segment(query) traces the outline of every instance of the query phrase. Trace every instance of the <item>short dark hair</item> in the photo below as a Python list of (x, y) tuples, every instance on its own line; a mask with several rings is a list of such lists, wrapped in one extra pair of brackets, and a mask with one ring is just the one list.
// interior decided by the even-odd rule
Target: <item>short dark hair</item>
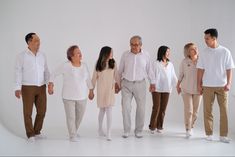
[[(161, 61), (163, 61), (163, 57), (166, 55), (166, 51), (170, 48), (169, 47), (162, 45), (164, 46), (160, 46), (158, 50), (157, 56), (157, 60), (160, 62)], [(166, 60), (169, 61), (169, 59)]]
[(30, 32), (32, 33), (28, 33), (25, 37), (25, 40), (28, 45), (28, 42), (32, 40), (33, 39), (33, 35), (36, 35), (36, 33)]
[(70, 61), (72, 61), (72, 57), (74, 56), (74, 50), (79, 47), (77, 45), (73, 45), (71, 46), (67, 49), (67, 59)]
[(204, 34), (210, 34), (211, 38), (212, 37), (218, 38), (218, 33), (217, 29), (213, 28), (212, 28), (205, 30)]

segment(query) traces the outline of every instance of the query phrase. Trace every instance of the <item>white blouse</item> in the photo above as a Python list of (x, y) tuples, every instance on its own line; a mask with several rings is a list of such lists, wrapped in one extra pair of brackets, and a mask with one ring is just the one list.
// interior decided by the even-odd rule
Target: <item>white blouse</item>
[(88, 88), (91, 89), (93, 88), (91, 81), (90, 75), (86, 64), (82, 62), (80, 67), (76, 67), (72, 65), (73, 64), (69, 61), (65, 63), (64, 63), (57, 68), (51, 75), (50, 80), (50, 82), (53, 82), (55, 80), (56, 76), (61, 75), (63, 76), (63, 84), (62, 95), (63, 99), (74, 100), (82, 100), (87, 99), (88, 93)]
[(176, 86), (177, 82), (177, 76), (176, 76), (173, 64), (170, 62), (168, 62), (166, 66), (162, 63), (164, 62), (154, 61), (153, 65), (155, 77), (155, 82), (156, 92), (162, 92), (171, 93), (173, 87)]

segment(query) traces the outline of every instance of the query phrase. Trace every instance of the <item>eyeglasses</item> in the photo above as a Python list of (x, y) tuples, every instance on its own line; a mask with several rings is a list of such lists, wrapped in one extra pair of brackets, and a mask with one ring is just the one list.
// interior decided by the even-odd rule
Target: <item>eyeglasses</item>
[(131, 43), (130, 46), (135, 47), (137, 47), (141, 45), (139, 44), (135, 44)]

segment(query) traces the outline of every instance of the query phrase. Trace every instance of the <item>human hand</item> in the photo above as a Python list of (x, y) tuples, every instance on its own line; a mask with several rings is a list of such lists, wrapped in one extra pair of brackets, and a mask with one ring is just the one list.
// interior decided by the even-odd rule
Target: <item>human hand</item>
[(48, 94), (51, 95), (54, 93), (53, 86), (54, 88), (54, 85), (51, 81), (48, 85)]
[(88, 97), (90, 100), (93, 100), (94, 96), (94, 94), (93, 90), (90, 90)]
[(154, 92), (156, 88), (155, 89), (155, 84), (150, 84), (149, 90), (150, 92)]
[(120, 88), (118, 84), (119, 83), (115, 83), (115, 93), (118, 94), (121, 89)]
[(15, 92), (15, 96), (19, 99), (20, 99), (22, 94), (21, 91), (22, 90), (16, 90)]
[(224, 87), (225, 92), (226, 91), (229, 91), (231, 86), (231, 84), (226, 84)]

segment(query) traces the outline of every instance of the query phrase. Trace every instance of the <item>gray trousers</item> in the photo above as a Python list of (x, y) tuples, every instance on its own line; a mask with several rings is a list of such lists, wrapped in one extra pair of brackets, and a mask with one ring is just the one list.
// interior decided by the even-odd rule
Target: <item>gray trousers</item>
[(77, 131), (79, 127), (85, 111), (86, 105), (86, 100), (71, 100), (63, 99), (65, 111), (67, 124), (69, 134), (70, 138), (78, 136), (77, 135)]
[(132, 109), (131, 102), (133, 97), (135, 98), (136, 104), (136, 108), (135, 127), (135, 134), (138, 133), (142, 132), (144, 125), (145, 118), (145, 114), (146, 94), (146, 82), (145, 80), (139, 81), (129, 81), (125, 79), (123, 79), (121, 84), (122, 104), (122, 111), (123, 119), (124, 133), (130, 133), (131, 129), (131, 107)]

